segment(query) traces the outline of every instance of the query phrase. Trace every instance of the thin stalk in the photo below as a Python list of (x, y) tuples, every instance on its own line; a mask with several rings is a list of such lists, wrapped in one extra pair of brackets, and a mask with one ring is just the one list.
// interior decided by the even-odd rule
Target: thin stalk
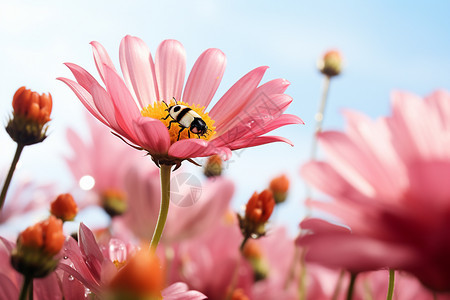
[(25, 145), (18, 143), (15, 154), (8, 173), (1, 192), (0, 199), (0, 212), (3, 207), (6, 197), (7, 191), (9, 187), (13, 174), (16, 168), (16, 166), (18, 162), (23, 149), (24, 149)]
[(341, 290), (343, 278), (344, 278), (345, 272), (346, 271), (342, 270), (339, 275), (338, 279), (336, 283), (332, 298), (332, 300), (337, 300), (339, 296)]
[(243, 252), (246, 242), (249, 240), (250, 236), (245, 236), (240, 246), (240, 249), (241, 253)]
[(159, 214), (156, 226), (152, 238), (150, 245), (150, 250), (156, 250), (166, 223), (169, 208), (170, 200), (170, 178), (172, 165), (168, 165), (162, 164), (160, 167), (161, 189), (161, 202)]
[(394, 287), (395, 277), (395, 271), (394, 269), (390, 269), (389, 272), (389, 284), (387, 296), (386, 300), (392, 300), (393, 296)]
[[(30, 276), (25, 276), (24, 279), (21, 291), (19, 298), (19, 300), (26, 300), (27, 298), (28, 293), (30, 289), (31, 284), (32, 286), (33, 278)], [(32, 293), (32, 288), (31, 291)]]
[(29, 298), (27, 299), (32, 300), (33, 300), (34, 294), (34, 288), (33, 279), (32, 277), (31, 282), (29, 288), (29, 293), (28, 291)]
[(316, 134), (322, 131), (322, 127), (324, 118), (324, 114), (327, 102), (328, 95), (329, 91), (330, 81), (330, 77), (325, 75), (324, 80), (322, 95), (320, 104), (319, 109), (315, 116), (316, 124), (316, 126), (313, 140), (311, 150), (311, 160), (315, 159), (317, 154), (317, 141)]
[(352, 300), (353, 298), (354, 287), (357, 274), (351, 272), (350, 277), (351, 275), (350, 280), (347, 292), (347, 296), (346, 299), (348, 300)]

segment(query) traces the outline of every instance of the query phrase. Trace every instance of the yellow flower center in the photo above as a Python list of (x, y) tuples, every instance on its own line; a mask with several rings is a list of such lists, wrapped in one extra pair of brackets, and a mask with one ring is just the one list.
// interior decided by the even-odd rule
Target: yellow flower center
[[(198, 138), (206, 140), (210, 140), (215, 133), (214, 121), (204, 112), (204, 108), (197, 105), (190, 105), (181, 101), (172, 100), (168, 102), (157, 101), (142, 109), (141, 114), (142, 116), (160, 120), (168, 128), (171, 142), (172, 144), (179, 140), (191, 138)], [(177, 104), (181, 108), (174, 109)], [(197, 120), (199, 118), (202, 120)]]

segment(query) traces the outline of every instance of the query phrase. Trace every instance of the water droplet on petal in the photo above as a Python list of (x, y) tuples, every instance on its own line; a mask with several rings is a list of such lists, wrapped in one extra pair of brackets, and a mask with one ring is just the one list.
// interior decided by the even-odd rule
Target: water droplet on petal
[(84, 295), (86, 299), (91, 293), (92, 293), (89, 288), (85, 288), (85, 294)]
[(127, 257), (127, 248), (125, 244), (125, 243), (120, 240), (116, 239), (111, 239), (109, 243), (109, 257), (111, 261), (115, 261), (122, 262), (126, 261)]
[(68, 259), (68, 256), (64, 256), (63, 259), (66, 259), (64, 260)]
[(74, 277), (71, 275), (69, 275), (68, 278), (71, 282), (72, 281), (74, 280)]

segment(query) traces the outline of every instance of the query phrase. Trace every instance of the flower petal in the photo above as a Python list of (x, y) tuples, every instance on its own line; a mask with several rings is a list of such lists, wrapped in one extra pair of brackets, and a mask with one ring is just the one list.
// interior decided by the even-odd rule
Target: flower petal
[(81, 85), (74, 81), (66, 78), (63, 78), (59, 77), (57, 79), (63, 82), (69, 86), (89, 112), (100, 121), (106, 125), (109, 126), (108, 122), (106, 120), (100, 113), (96, 107), (94, 103), (94, 101), (92, 95), (87, 92)]
[(127, 35), (122, 40), (119, 51), (120, 64), (125, 81), (131, 92), (133, 90), (141, 108), (144, 108), (158, 99), (158, 92), (155, 74), (155, 68), (151, 54), (145, 43), (139, 38)]
[(202, 53), (195, 63), (189, 75), (183, 95), (183, 101), (205, 107), (206, 109), (213, 97), (221, 81), (226, 65), (226, 56), (220, 49), (208, 49)]
[(168, 130), (162, 122), (158, 120), (146, 117), (140, 117), (133, 122), (133, 127), (137, 136), (140, 145), (152, 154), (165, 154), (168, 152), (170, 145), (170, 136)]
[(283, 137), (277, 136), (261, 136), (248, 140), (239, 140), (235, 142), (228, 145), (229, 146), (231, 150), (236, 150), (238, 149), (252, 147), (270, 143), (277, 142), (283, 142), (289, 144), (290, 146), (294, 146), (292, 142), (290, 140)]
[(170, 148), (168, 154), (175, 157), (182, 158), (204, 157), (216, 154), (220, 155), (223, 157), (228, 158), (231, 154), (229, 149), (225, 147), (217, 147), (210, 143), (204, 140), (200, 139), (185, 139), (175, 142)]
[(159, 100), (167, 101), (172, 99), (174, 96), (177, 100), (181, 99), (181, 95), (185, 78), (186, 64), (186, 56), (184, 48), (181, 43), (175, 40), (164, 40), (159, 46), (156, 53), (155, 60), (156, 77), (157, 79), (159, 94)]
[(98, 71), (101, 77), (102, 81), (106, 84), (105, 77), (104, 69), (104, 65), (108, 65), (111, 69), (115, 70), (114, 64), (112, 62), (105, 48), (99, 43), (93, 40), (90, 44), (92, 45), (93, 49), (94, 60)]
[(215, 120), (216, 132), (220, 132), (223, 126), (224, 126), (237, 115), (238, 115), (247, 104), (250, 97), (255, 91), (263, 76), (268, 67), (264, 66), (255, 69), (251, 71), (244, 76), (229, 89), (225, 94), (211, 110), (209, 114), (211, 118)]
[(108, 66), (104, 65), (105, 79), (105, 83), (108, 91), (114, 104), (115, 110), (115, 114), (116, 120), (121, 129), (130, 136), (132, 141), (136, 141), (136, 136), (132, 129), (133, 129), (133, 121), (141, 116), (140, 112), (136, 103), (130, 92), (123, 81), (119, 76), (116, 71), (112, 69)]

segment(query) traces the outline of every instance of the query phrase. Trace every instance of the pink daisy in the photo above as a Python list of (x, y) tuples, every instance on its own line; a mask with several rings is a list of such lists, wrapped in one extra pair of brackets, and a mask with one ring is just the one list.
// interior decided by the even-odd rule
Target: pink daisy
[(134, 147), (148, 152), (156, 164), (179, 165), (182, 160), (219, 154), (229, 158), (232, 150), (279, 141), (291, 144), (290, 140), (277, 136), (263, 136), (269, 132), (284, 125), (303, 123), (300, 118), (284, 113), (293, 99), (284, 93), (289, 84), (285, 79), (276, 79), (258, 87), (267, 67), (260, 67), (251, 71), (233, 85), (209, 112), (206, 111), (221, 81), (225, 69), (226, 57), (219, 49), (209, 49), (202, 53), (192, 68), (183, 91), (186, 67), (185, 49), (177, 40), (165, 40), (159, 45), (154, 60), (149, 50), (142, 40), (136, 37), (127, 36), (122, 39), (119, 51), (119, 56), (123, 77), (119, 75), (105, 49), (97, 42), (92, 42), (95, 64), (106, 89), (99, 84), (96, 79), (81, 67), (71, 63), (66, 64), (72, 72), (76, 81), (65, 78), (58, 78), (70, 87), (89, 111), (93, 115)]
[(319, 134), (318, 138), (329, 158), (327, 162), (312, 161), (302, 168), (303, 178), (333, 198), (333, 202), (327, 203), (314, 201), (310, 204), (332, 213), (350, 228), (345, 228), (315, 219), (303, 221), (302, 227), (313, 233), (300, 238), (300, 243), (308, 246), (307, 259), (336, 267), (343, 267), (353, 272), (389, 268), (410, 271), (428, 287), (436, 291), (450, 291), (450, 237), (448, 230), (450, 223), (450, 186), (448, 182), (450, 175), (450, 93), (439, 91), (423, 99), (411, 94), (398, 92), (393, 94), (393, 115), (373, 121), (361, 114), (347, 111), (348, 128), (346, 132), (329, 131)]

